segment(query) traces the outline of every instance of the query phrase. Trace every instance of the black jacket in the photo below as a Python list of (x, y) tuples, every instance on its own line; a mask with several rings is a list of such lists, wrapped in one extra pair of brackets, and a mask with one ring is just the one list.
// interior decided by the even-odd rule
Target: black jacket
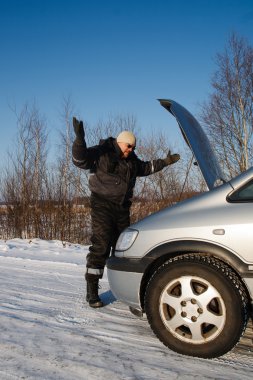
[(118, 204), (128, 204), (133, 195), (133, 190), (136, 181), (136, 177), (141, 176), (146, 176), (161, 170), (166, 166), (167, 166), (163, 159), (159, 159), (151, 161), (143, 161), (138, 158), (134, 151), (126, 158), (121, 158), (121, 151), (115, 139), (110, 136), (108, 139), (100, 141), (99, 145), (87, 148), (85, 142), (81, 145), (74, 141), (72, 149), (73, 162), (77, 167), (90, 170), (89, 187), (92, 193)]

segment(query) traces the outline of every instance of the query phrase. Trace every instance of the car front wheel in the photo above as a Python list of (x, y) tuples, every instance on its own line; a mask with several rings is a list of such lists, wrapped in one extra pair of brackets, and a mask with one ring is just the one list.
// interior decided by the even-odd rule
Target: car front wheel
[(220, 356), (231, 350), (239, 340), (246, 326), (248, 318), (248, 302), (245, 290), (237, 275), (229, 266), (213, 257), (197, 254), (189, 254), (176, 257), (163, 264), (154, 274), (148, 284), (145, 297), (145, 309), (150, 326), (159, 339), (172, 350), (182, 354), (206, 358), (211, 358)]

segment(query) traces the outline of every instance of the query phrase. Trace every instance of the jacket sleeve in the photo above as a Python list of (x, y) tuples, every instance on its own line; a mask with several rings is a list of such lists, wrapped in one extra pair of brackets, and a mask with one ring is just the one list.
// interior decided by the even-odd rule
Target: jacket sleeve
[(157, 159), (150, 161), (144, 161), (140, 160), (136, 155), (137, 171), (137, 176), (147, 176), (151, 174), (155, 173), (161, 170), (165, 167), (167, 166), (167, 165), (163, 159)]
[(95, 163), (99, 158), (101, 154), (101, 149), (99, 145), (87, 148), (86, 143), (84, 140), (83, 144), (78, 144), (75, 140), (72, 147), (72, 160), (75, 166), (76, 166), (83, 169), (91, 169), (93, 168)]

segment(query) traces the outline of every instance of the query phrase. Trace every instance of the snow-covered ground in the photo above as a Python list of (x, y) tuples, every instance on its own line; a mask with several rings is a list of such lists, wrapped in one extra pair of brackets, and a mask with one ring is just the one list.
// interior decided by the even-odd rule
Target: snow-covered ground
[(146, 320), (137, 318), (129, 312), (127, 307), (115, 299), (110, 291), (106, 271), (102, 282), (101, 297), (106, 304), (103, 308), (96, 310), (88, 307), (84, 300), (85, 290), (84, 276), (87, 247), (68, 244), (64, 248), (62, 243), (58, 241), (26, 240), (15, 239), (7, 241), (0, 240), (0, 289), (1, 293), (0, 316), (0, 379), (56, 379), (72, 380), (79, 379), (141, 380), (196, 379), (238, 379), (243, 380), (252, 378), (253, 362), (253, 353), (242, 355), (234, 351), (219, 359), (207, 360), (181, 356), (167, 349), (153, 334)]

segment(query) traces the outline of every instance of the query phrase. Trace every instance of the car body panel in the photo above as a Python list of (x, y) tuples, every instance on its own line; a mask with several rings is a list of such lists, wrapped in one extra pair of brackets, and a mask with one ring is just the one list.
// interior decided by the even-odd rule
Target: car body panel
[(126, 272), (114, 270), (107, 268), (107, 272), (110, 285), (110, 288), (113, 289), (113, 293), (115, 297), (123, 302), (125, 302), (130, 306), (136, 309), (141, 310), (140, 292), (140, 285), (143, 274), (134, 272)]
[[(231, 193), (232, 189), (231, 184), (227, 183), (209, 192), (207, 192), (157, 212), (134, 224), (130, 227), (139, 231), (138, 236), (133, 246), (128, 250), (119, 255), (135, 258), (144, 256), (158, 245), (177, 240), (196, 240), (207, 241), (224, 247), (234, 252), (234, 254), (248, 263), (253, 263), (252, 246), (253, 241), (251, 232), (253, 229), (253, 203), (230, 203), (226, 201), (227, 195)], [(238, 240), (238, 234), (243, 238)], [(234, 220), (235, 213), (238, 217)], [(225, 230), (222, 235), (220, 230)], [(117, 257), (117, 250), (115, 254)]]

